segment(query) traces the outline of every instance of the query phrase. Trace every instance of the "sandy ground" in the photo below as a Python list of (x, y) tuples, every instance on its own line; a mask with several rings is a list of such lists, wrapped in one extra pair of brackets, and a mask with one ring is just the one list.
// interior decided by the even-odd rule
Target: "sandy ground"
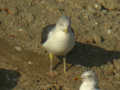
[[(95, 71), (98, 77), (99, 83), (99, 87), (103, 90), (120, 90), (120, 1), (118, 0), (0, 0), (0, 90), (78, 90), (81, 83), (81, 79), (79, 79), (81, 73), (87, 70), (91, 70)], [(62, 14), (64, 14), (71, 17), (72, 23), (73, 28), (75, 33), (76, 45), (72, 51), (68, 54), (67, 59), (67, 64), (73, 64), (73, 66), (68, 68), (67, 75), (66, 77), (63, 73), (63, 64), (58, 64), (61, 60), (56, 57), (54, 58), (54, 62), (55, 70), (58, 74), (52, 78), (47, 74), (49, 71), (49, 64), (48, 53), (42, 47), (40, 43), (41, 39), (41, 34), (42, 28), (49, 24), (54, 24)]]

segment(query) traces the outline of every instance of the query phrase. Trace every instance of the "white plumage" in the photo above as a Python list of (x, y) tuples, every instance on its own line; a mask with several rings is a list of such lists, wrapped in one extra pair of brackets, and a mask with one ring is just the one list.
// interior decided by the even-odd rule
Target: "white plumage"
[[(54, 54), (54, 55), (58, 55), (62, 56), (60, 55), (64, 56), (65, 55), (73, 48), (74, 44), (74, 36), (71, 30), (71, 28), (68, 28), (70, 23), (68, 18), (64, 16), (65, 17), (61, 17), (60, 19), (57, 23), (55, 27), (50, 31), (48, 35), (48, 39), (46, 41), (43, 45), (44, 49), (45, 47), (47, 51)], [(65, 29), (68, 29), (68, 32), (65, 32)]]
[[(42, 44), (43, 46), (49, 53), (51, 63), (50, 70), (52, 73), (52, 65), (53, 55), (62, 56), (64, 56), (74, 47), (75, 43), (74, 37), (74, 33), (71, 27), (71, 23), (70, 18), (67, 17), (67, 16), (64, 16), (60, 17), (60, 18), (56, 24), (57, 25), (54, 25), (48, 26), (43, 29), (42, 35), (41, 39), (42, 37)], [(64, 73), (65, 72), (66, 72), (65, 68), (66, 69), (65, 65), (66, 67), (66, 59), (64, 59)]]
[(82, 83), (79, 89), (80, 90), (100, 90), (98, 87), (98, 83), (96, 75), (93, 71), (88, 71), (84, 72), (81, 76), (82, 80)]
[(74, 44), (74, 38), (72, 33), (65, 33), (65, 32), (61, 30), (57, 30), (58, 29), (54, 28), (55, 30), (51, 31), (49, 34), (48, 38), (49, 38), (43, 45), (43, 47), (45, 47), (47, 51), (54, 54), (55, 55), (59, 55), (62, 56), (60, 55), (64, 56), (65, 55), (73, 48)]

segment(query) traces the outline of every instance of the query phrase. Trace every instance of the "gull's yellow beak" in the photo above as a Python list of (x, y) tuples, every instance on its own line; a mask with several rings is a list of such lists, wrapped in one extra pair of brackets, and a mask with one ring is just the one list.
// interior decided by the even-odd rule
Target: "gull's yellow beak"
[(68, 32), (68, 28), (67, 27), (64, 31), (66, 34)]

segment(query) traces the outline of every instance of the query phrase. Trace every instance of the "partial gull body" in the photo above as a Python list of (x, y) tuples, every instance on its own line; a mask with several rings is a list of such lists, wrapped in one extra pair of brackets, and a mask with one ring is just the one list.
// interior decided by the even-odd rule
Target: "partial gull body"
[(66, 33), (62, 31), (59, 30), (59, 27), (57, 31), (55, 27), (53, 30), (53, 31), (50, 32), (48, 36), (49, 39), (43, 44), (43, 48), (44, 46), (49, 53), (53, 53), (55, 55), (60, 55), (61, 56), (62, 55), (63, 56), (67, 54), (73, 47), (74, 40), (73, 37), (72, 33)]
[[(61, 56), (65, 56), (74, 46), (75, 45), (74, 34), (71, 28), (71, 23), (70, 18), (67, 17), (67, 16), (64, 16), (60, 17), (60, 18), (56, 24), (57, 25), (49, 25), (44, 28), (42, 32), (42, 34), (41, 41), (44, 48), (48, 51), (50, 59), (50, 70), (52, 73), (52, 67), (53, 55)], [(64, 57), (63, 61), (64, 59), (64, 72), (66, 72), (66, 60)]]
[(80, 90), (100, 90), (98, 87), (98, 83), (96, 75), (93, 71), (88, 71), (84, 72), (81, 76), (82, 80), (82, 83), (79, 89)]

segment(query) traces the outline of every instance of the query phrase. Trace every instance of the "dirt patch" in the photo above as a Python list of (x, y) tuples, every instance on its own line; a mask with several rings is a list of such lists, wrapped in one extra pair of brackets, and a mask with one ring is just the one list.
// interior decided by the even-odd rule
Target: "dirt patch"
[[(0, 80), (5, 81), (2, 83), (0, 83), (0, 90), (78, 90), (82, 81), (75, 78), (80, 77), (81, 73), (87, 70), (92, 70), (96, 72), (99, 80), (99, 87), (103, 90), (118, 90), (120, 87), (120, 31), (119, 27), (120, 21), (120, 9), (119, 0), (90, 0), (92, 1), (86, 0), (44, 0), (0, 0), (0, 63)], [(53, 78), (52, 78), (46, 73), (49, 72), (49, 61), (47, 52), (42, 47), (40, 43), (41, 39), (41, 32), (43, 27), (49, 24), (54, 24), (62, 14), (64, 14), (71, 17), (72, 22), (72, 26), (75, 32), (76, 44), (75, 48), (68, 54), (67, 59), (67, 64), (73, 64), (73, 66), (68, 69), (67, 76), (63, 75), (63, 64), (58, 64), (61, 60), (55, 56), (54, 62), (55, 70), (58, 74)]]

